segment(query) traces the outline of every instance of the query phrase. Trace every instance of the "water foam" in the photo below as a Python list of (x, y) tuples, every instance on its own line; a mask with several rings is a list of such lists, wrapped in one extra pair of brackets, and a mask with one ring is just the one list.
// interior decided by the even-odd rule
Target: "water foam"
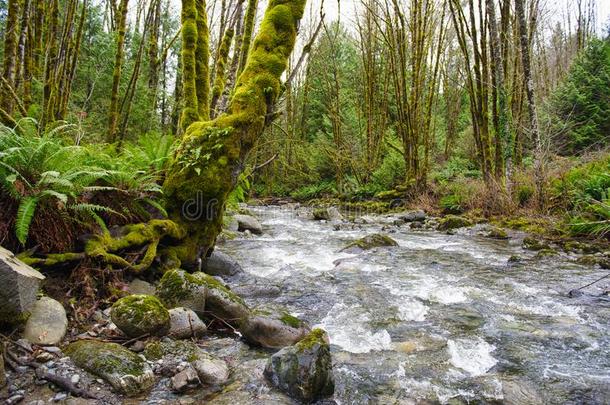
[(332, 344), (339, 346), (344, 350), (353, 353), (368, 353), (372, 351), (390, 350), (392, 341), (388, 332), (384, 329), (374, 332), (366, 326), (370, 320), (368, 316), (361, 307), (350, 307), (342, 302), (334, 305), (326, 316), (317, 327), (324, 329), (329, 335)]
[(475, 339), (464, 339), (448, 340), (447, 344), (450, 357), (450, 364), (467, 372), (472, 376), (479, 376), (484, 374), (498, 362), (490, 353), (495, 350), (495, 346), (491, 345), (479, 337)]

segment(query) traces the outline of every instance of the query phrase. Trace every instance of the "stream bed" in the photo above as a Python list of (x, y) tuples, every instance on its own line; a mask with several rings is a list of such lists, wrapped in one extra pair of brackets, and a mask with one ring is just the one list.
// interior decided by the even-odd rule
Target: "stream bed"
[[(452, 235), (430, 230), (412, 230), (406, 225), (396, 226), (379, 223), (356, 225), (343, 224), (338, 231), (332, 223), (299, 218), (293, 209), (278, 207), (248, 207), (263, 223), (264, 234), (260, 236), (240, 236), (221, 245), (220, 249), (236, 258), (245, 271), (280, 287), (282, 293), (274, 298), (249, 298), (249, 304), (281, 306), (315, 326), (325, 329), (330, 334), (336, 383), (335, 400), (339, 404), (467, 403), (501, 403), (524, 404), (549, 403), (610, 403), (610, 302), (607, 297), (594, 297), (610, 287), (607, 280), (586, 289), (589, 294), (569, 299), (567, 292), (601, 277), (606, 271), (576, 264), (565, 255), (539, 258), (521, 247), (523, 235), (512, 234), (510, 240), (496, 240), (476, 235), (474, 231), (461, 230)], [(397, 241), (399, 246), (375, 249), (358, 254), (339, 253), (340, 249), (353, 240), (375, 232), (384, 232)], [(519, 255), (521, 261), (509, 263), (509, 257)]]

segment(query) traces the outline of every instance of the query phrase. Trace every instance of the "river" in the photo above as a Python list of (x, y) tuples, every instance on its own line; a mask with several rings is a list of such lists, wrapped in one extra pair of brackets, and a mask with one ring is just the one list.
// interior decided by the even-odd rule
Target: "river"
[[(528, 404), (541, 403), (610, 403), (610, 303), (607, 298), (582, 297), (570, 299), (565, 293), (606, 274), (603, 270), (577, 265), (565, 255), (540, 258), (520, 246), (523, 235), (514, 234), (509, 240), (493, 240), (465, 230), (451, 235), (431, 230), (412, 230), (407, 227), (377, 223), (354, 226), (344, 225), (337, 231), (332, 223), (297, 218), (294, 210), (278, 207), (248, 207), (262, 221), (265, 233), (260, 236), (242, 236), (224, 243), (220, 248), (237, 259), (246, 271), (280, 287), (283, 293), (275, 298), (249, 299), (251, 304), (281, 306), (310, 323), (326, 330), (331, 338), (336, 385), (335, 399), (338, 404), (397, 404), (419, 402), (463, 403), (467, 402)], [(353, 240), (375, 232), (384, 232), (397, 241), (399, 246), (375, 249), (359, 254), (339, 253), (340, 249)], [(586, 290), (593, 296), (609, 285), (603, 282)], [(519, 255), (523, 260), (510, 264), (508, 258)]]

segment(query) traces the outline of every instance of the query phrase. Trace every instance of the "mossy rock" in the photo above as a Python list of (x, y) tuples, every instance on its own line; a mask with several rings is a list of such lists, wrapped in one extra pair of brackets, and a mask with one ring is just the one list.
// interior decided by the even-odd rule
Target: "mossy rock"
[(599, 265), (602, 269), (610, 269), (610, 257), (599, 255), (585, 255), (577, 259), (577, 263), (582, 265), (593, 266)]
[(470, 220), (461, 216), (452, 215), (448, 215), (443, 218), (440, 221), (437, 229), (441, 231), (447, 231), (451, 230), (465, 227), (469, 227), (473, 225), (473, 222)]
[(371, 234), (350, 243), (346, 247), (341, 250), (341, 252), (352, 253), (357, 253), (364, 250), (369, 250), (376, 247), (385, 247), (398, 246), (398, 243), (387, 235), (379, 234)]
[(241, 320), (249, 316), (250, 311), (243, 299), (233, 292), (221, 282), (212, 276), (202, 272), (188, 273), (182, 270), (171, 270), (164, 274), (157, 288), (157, 294), (166, 305), (172, 307), (180, 306), (192, 309), (200, 316), (212, 315), (235, 325)]
[(559, 254), (556, 250), (552, 249), (542, 249), (538, 251), (536, 255), (536, 258), (543, 258), (552, 256), (556, 256)]
[(90, 340), (80, 340), (69, 345), (64, 351), (77, 366), (107, 381), (117, 391), (128, 396), (134, 396), (146, 391), (154, 385), (155, 379), (153, 372), (144, 359), (120, 345), (113, 343), (108, 343)]
[(169, 313), (158, 298), (148, 295), (131, 295), (117, 300), (112, 307), (111, 314), (111, 320), (126, 336), (135, 338), (147, 334), (159, 336), (163, 336), (169, 331), (170, 325), (170, 318)]
[(530, 237), (526, 237), (523, 241), (523, 248), (530, 250), (538, 251), (545, 250), (551, 250), (551, 248), (549, 244), (544, 241), (539, 239), (539, 238)]
[(511, 255), (508, 260), (508, 263), (518, 263), (522, 261), (523, 260), (521, 256), (517, 255)]
[(383, 201), (387, 201), (403, 199), (405, 197), (406, 193), (405, 191), (401, 191), (396, 189), (394, 190), (382, 191), (375, 194), (375, 198), (376, 198)]
[(504, 229), (496, 227), (492, 227), (486, 232), (486, 237), (494, 239), (503, 240), (509, 239), (509, 237), (508, 233)]
[(301, 320), (285, 311), (274, 312), (258, 310), (244, 321), (240, 322), (239, 327), (244, 339), (253, 345), (276, 349), (295, 344), (307, 335), (310, 331), (309, 326)]
[(571, 252), (588, 254), (592, 254), (601, 252), (601, 247), (593, 243), (586, 243), (578, 241), (572, 240), (568, 240), (563, 243), (563, 247), (566, 252)]
[(194, 277), (189, 273), (183, 270), (168, 270), (162, 277), (157, 286), (156, 294), (166, 307), (170, 308), (181, 307), (189, 308), (201, 316), (205, 311), (206, 286), (203, 285)]
[(320, 329), (315, 329), (296, 345), (287, 347), (274, 354), (269, 360), (264, 371), (265, 377), (276, 387), (298, 400), (307, 403), (332, 396), (334, 392), (334, 380), (332, 368), (332, 361), (327, 333)]

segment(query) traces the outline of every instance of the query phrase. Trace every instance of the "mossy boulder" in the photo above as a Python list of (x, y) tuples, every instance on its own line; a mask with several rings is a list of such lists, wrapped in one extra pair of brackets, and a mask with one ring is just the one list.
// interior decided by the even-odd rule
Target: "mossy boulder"
[(509, 239), (509, 236), (506, 230), (503, 229), (498, 227), (491, 227), (486, 230), (485, 235), (487, 237), (493, 239), (504, 240)]
[(441, 219), (438, 225), (437, 229), (440, 231), (448, 231), (460, 228), (469, 227), (473, 225), (472, 221), (464, 217), (455, 215), (447, 215)]
[(113, 343), (108, 343), (90, 340), (80, 340), (69, 345), (64, 351), (77, 366), (105, 380), (117, 391), (128, 396), (134, 396), (146, 391), (154, 385), (155, 379), (153, 372), (144, 359), (120, 345)]
[(543, 240), (539, 238), (531, 237), (526, 237), (523, 241), (523, 248), (527, 249), (528, 250), (538, 251), (545, 250), (551, 250), (551, 248), (549, 244)]
[(542, 249), (537, 252), (536, 257), (537, 258), (543, 258), (553, 256), (557, 256), (559, 253), (554, 249), (548, 248), (550, 249)]
[(169, 331), (170, 325), (170, 316), (168, 311), (157, 297), (146, 295), (131, 295), (117, 300), (112, 307), (111, 314), (111, 320), (126, 336), (135, 338), (147, 334), (159, 336), (163, 336)]
[(398, 246), (398, 243), (388, 236), (380, 234), (371, 234), (352, 242), (342, 249), (341, 252), (352, 253), (357, 253), (361, 251), (368, 250), (377, 247), (385, 247)]
[(343, 217), (337, 207), (331, 206), (332, 207), (314, 209), (313, 216), (315, 220), (338, 221), (342, 221)]
[(598, 265), (604, 269), (610, 269), (610, 257), (602, 255), (585, 255), (577, 259), (577, 263), (584, 265), (590, 266), (594, 266)]
[(334, 379), (332, 369), (332, 361), (327, 333), (320, 329), (316, 329), (295, 345), (287, 347), (272, 355), (265, 368), (264, 375), (273, 385), (298, 400), (307, 403), (332, 396), (334, 392)]
[(200, 272), (190, 274), (182, 270), (171, 270), (164, 274), (157, 287), (157, 296), (169, 307), (175, 307), (180, 306), (192, 309), (200, 316), (211, 315), (222, 319), (232, 324), (238, 324), (240, 320), (246, 319), (250, 312), (243, 299), (234, 293), (220, 281), (210, 275)]
[(201, 316), (205, 311), (206, 287), (199, 282), (194, 276), (183, 270), (171, 270), (164, 273), (157, 286), (156, 294), (167, 308), (183, 307), (191, 309)]
[(239, 327), (242, 334), (245, 340), (254, 345), (274, 349), (280, 348), (294, 344), (303, 338), (310, 332), (310, 328), (306, 323), (284, 311), (275, 313), (259, 311), (249, 317), (244, 321), (240, 322)]

